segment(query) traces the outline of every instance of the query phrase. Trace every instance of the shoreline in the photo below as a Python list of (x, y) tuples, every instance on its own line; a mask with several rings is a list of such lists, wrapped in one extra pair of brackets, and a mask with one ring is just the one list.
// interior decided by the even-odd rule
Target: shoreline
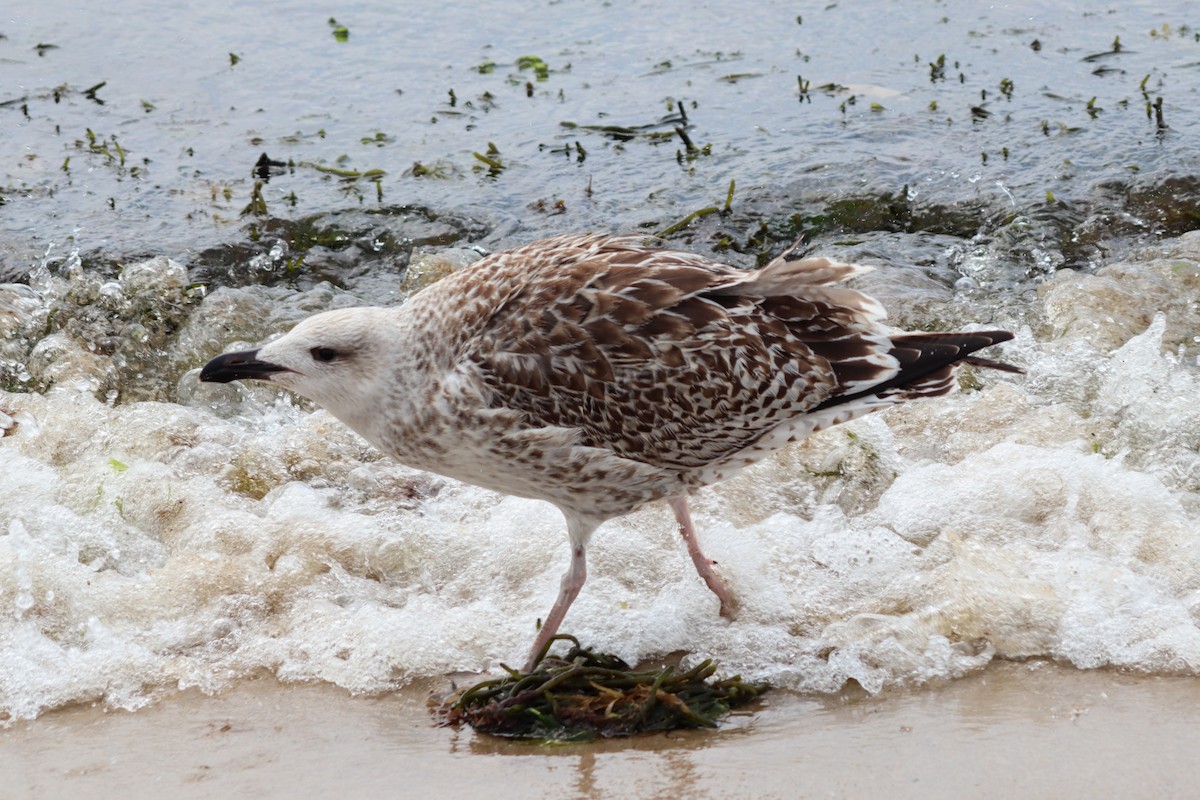
[(430, 690), (444, 690), (444, 681), (429, 681), (380, 697), (355, 697), (329, 684), (283, 684), (269, 678), (246, 681), (213, 698), (189, 689), (132, 713), (78, 705), (0, 730), (0, 766), (6, 798), (172, 796), (174, 800), (234, 796), (316, 798), (339, 792), (353, 797), (485, 795), (490, 798), (843, 797), (1182, 797), (1194, 794), (1200, 773), (1193, 756), (1200, 737), (1192, 717), (1200, 697), (1200, 681), (1190, 678), (1144, 676), (1105, 670), (1082, 671), (1045, 662), (1000, 662), (958, 681), (868, 695), (858, 689), (827, 697), (773, 691), (753, 711), (731, 714), (717, 731), (686, 731), (573, 745), (548, 746), (502, 740), (435, 725), (425, 703)]

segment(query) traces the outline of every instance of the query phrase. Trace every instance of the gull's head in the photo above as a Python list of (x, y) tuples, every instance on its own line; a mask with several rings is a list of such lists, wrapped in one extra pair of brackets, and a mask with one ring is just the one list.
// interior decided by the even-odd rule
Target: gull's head
[(380, 385), (390, 375), (388, 352), (391, 315), (387, 309), (359, 307), (329, 311), (307, 318), (286, 334), (255, 350), (232, 352), (215, 357), (200, 372), (200, 381), (226, 383), (235, 380), (262, 380), (309, 398), (341, 418), (354, 417), (379, 401)]

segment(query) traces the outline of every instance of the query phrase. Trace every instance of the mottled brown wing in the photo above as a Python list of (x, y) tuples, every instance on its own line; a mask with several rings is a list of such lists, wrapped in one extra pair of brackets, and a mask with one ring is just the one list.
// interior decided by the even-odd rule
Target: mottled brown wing
[(524, 412), (531, 426), (563, 426), (581, 430), (581, 444), (610, 449), (620, 455), (661, 466), (687, 469), (710, 464), (752, 444), (767, 431), (819, 404), (848, 382), (873, 381), (894, 371), (894, 362), (874, 357), (883, 343), (843, 301), (863, 296), (848, 290), (812, 288), (812, 295), (761, 297), (750, 286), (757, 277), (776, 291), (769, 268), (750, 274), (688, 254), (621, 246), (627, 240), (607, 240), (610, 244), (555, 258), (542, 253), (535, 265), (515, 251), (496, 265), (498, 270), (526, 269), (524, 288), (496, 312), (470, 354), (496, 405)]

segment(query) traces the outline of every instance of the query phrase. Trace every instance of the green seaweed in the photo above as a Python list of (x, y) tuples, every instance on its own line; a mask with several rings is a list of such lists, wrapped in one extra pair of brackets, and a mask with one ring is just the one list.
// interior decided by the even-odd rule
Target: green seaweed
[(657, 236), (666, 237), (685, 228), (694, 221), (714, 213), (718, 213), (721, 210), (715, 206), (710, 206), (693, 211), (675, 223), (660, 231)]
[(475, 151), (472, 152), (473, 157), (487, 167), (488, 175), (493, 177), (501, 173), (507, 167), (500, 159), (500, 152), (494, 143), (489, 141), (486, 154)]
[(637, 138), (643, 138), (661, 141), (671, 139), (678, 134), (674, 131), (649, 130), (653, 125), (628, 126), (614, 125), (580, 124), (569, 121), (562, 121), (559, 126), (567, 129), (594, 132), (603, 134), (619, 141), (628, 141)]
[(349, 181), (356, 181), (361, 179), (372, 180), (377, 180), (385, 176), (386, 172), (380, 169), (357, 170), (333, 167), (312, 162), (302, 161), (297, 165), (305, 167)]
[[(714, 678), (718, 666), (710, 658), (683, 672), (671, 666), (636, 672), (617, 657), (582, 648), (574, 636), (558, 635), (548, 644), (529, 673), (506, 668), (509, 676), (483, 682), (455, 693), (432, 709), (445, 725), (468, 724), (478, 732), (502, 737), (557, 742), (578, 742), (684, 728), (716, 728), (720, 718), (734, 708), (759, 698), (769, 687), (765, 684), (745, 681), (740, 677)], [(558, 640), (570, 641), (573, 646), (563, 658), (547, 657), (549, 645)]]
[(241, 216), (266, 216), (268, 212), (267, 204), (262, 192), (264, 185), (263, 181), (256, 181), (252, 190), (249, 203), (244, 207), (240, 213)]
[(82, 93), (86, 98), (95, 102), (98, 104), (103, 105), (105, 101), (97, 97), (97, 92), (107, 85), (107, 81), (102, 81), (94, 85), (82, 91)]
[(945, 55), (941, 54), (935, 61), (929, 64), (930, 72), (930, 82), (936, 82), (940, 80), (945, 80), (946, 62)]
[(546, 81), (549, 77), (549, 67), (545, 61), (536, 55), (527, 55), (517, 58), (516, 65), (519, 71), (532, 70), (537, 81)]
[(86, 148), (82, 140), (75, 140), (76, 149), (84, 149), (93, 154), (104, 156), (109, 164), (114, 164), (120, 171), (125, 165), (126, 152), (117, 139), (115, 135), (111, 135), (106, 139), (100, 137), (88, 127), (84, 132), (87, 140)]
[(336, 18), (330, 17), (328, 23), (335, 40), (343, 43), (348, 41), (349, 37), (349, 31), (347, 27), (337, 22)]

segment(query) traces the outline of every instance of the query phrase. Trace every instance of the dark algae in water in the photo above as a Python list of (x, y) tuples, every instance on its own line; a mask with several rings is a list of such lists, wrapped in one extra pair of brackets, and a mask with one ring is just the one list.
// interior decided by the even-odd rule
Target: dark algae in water
[(717, 663), (708, 658), (685, 672), (671, 666), (637, 672), (619, 658), (583, 648), (573, 636), (559, 635), (554, 639), (572, 642), (572, 647), (562, 658), (543, 654), (531, 672), (525, 673), (510, 669), (507, 677), (486, 681), (456, 692), (434, 707), (434, 712), (446, 725), (470, 724), (476, 731), (502, 737), (558, 742), (577, 742), (686, 728), (716, 728), (719, 719), (735, 708), (759, 698), (769, 686), (743, 680), (740, 676), (716, 678)]

